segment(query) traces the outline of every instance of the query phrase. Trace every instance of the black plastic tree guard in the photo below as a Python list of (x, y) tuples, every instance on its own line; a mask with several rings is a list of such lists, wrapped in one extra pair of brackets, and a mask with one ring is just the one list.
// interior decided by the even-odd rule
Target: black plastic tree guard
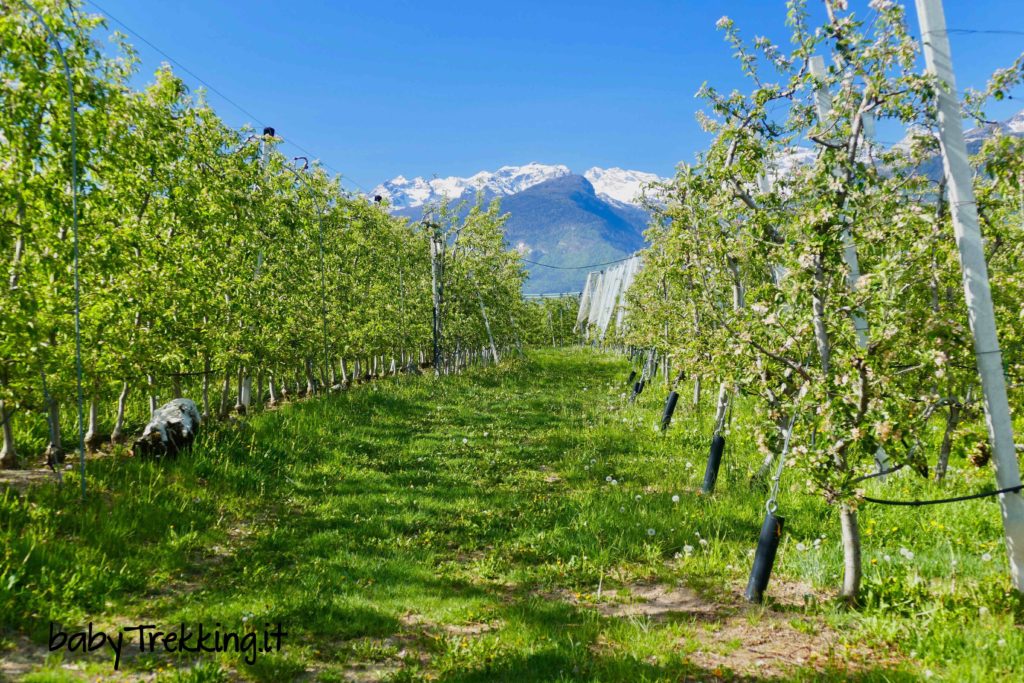
[(721, 435), (715, 435), (712, 441), (702, 487), (703, 493), (708, 494), (713, 492), (715, 487), (720, 467), (725, 445), (725, 438)]
[(641, 379), (641, 380), (635, 383), (634, 385), (632, 394), (629, 400), (631, 403), (634, 402), (638, 395), (643, 391), (645, 383), (645, 379)]
[(756, 603), (762, 602), (769, 580), (776, 556), (783, 529), (784, 518), (776, 516), (774, 512), (768, 512), (761, 529), (756, 550), (753, 564), (745, 596), (748, 601)]
[(661, 430), (664, 431), (668, 428), (672, 419), (679, 397), (677, 392), (671, 391), (666, 400), (661, 422)]
[(635, 370), (631, 370), (630, 374), (627, 380), (627, 385), (631, 385), (633, 384), (637, 374), (636, 370), (634, 369)]

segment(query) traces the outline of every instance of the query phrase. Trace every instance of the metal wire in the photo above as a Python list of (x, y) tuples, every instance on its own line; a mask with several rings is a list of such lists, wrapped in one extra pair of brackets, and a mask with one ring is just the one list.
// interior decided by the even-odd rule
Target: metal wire
[(521, 257), (520, 258), (523, 262), (538, 266), (559, 270), (576, 270), (600, 267), (619, 263), (630, 260), (635, 255), (631, 255), (621, 259), (600, 263), (578, 266), (558, 266), (546, 264), (534, 261)]
[(73, 264), (75, 360), (76, 370), (78, 426), (81, 483), (81, 494), (84, 501), (87, 492), (84, 429), (84, 412), (83, 371), (81, 355), (80, 307), (79, 247), (77, 202), (78, 196), (77, 139), (76, 120), (77, 114), (73, 83), (69, 66), (66, 56), (58, 38), (42, 15), (29, 0), (22, 0), (23, 4), (38, 18), (57, 49), (62, 62), (68, 93), (70, 119), (72, 208)]
[[(106, 9), (93, 0), (85, 0), (107, 17), (121, 26), (127, 31), (193, 78), (210, 92), (215, 94), (240, 112), (247, 116), (255, 123), (262, 127), (267, 127), (258, 117), (219, 90), (165, 51), (133, 29), (120, 19), (114, 16)], [(338, 169), (334, 168), (321, 160), (320, 165), (338, 175), (344, 177), (346, 181), (354, 185), (368, 195), (368, 190), (352, 178), (341, 173)], [(291, 140), (284, 140), (284, 144), (289, 144), (310, 157), (315, 155), (298, 143)]]
[(789, 447), (790, 439), (798, 413), (794, 411), (784, 437), (783, 447), (775, 475), (773, 478), (771, 492), (768, 500), (766, 503), (766, 510), (773, 515), (777, 509), (777, 498), (780, 486), (781, 477), (783, 472)]

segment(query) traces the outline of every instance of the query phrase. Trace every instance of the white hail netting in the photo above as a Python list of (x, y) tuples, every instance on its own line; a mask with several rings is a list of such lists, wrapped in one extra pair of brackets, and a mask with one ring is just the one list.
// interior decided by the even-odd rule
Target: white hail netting
[(589, 273), (581, 300), (577, 320), (577, 327), (582, 328), (585, 320), (587, 328), (594, 326), (601, 332), (599, 338), (603, 340), (612, 317), (616, 313), (616, 328), (621, 330), (626, 314), (626, 305), (625, 296), (642, 264), (639, 256), (633, 256), (627, 260), (603, 271), (594, 271)]
[(640, 260), (639, 256), (635, 256), (625, 263), (625, 271), (621, 288), (619, 305), (616, 318), (616, 330), (624, 330), (623, 326), (628, 306), (626, 295), (633, 282), (635, 276), (640, 267)]
[(593, 288), (593, 283), (596, 278), (594, 272), (589, 272), (586, 281), (580, 300), (580, 305), (575, 326), (573, 331), (578, 331), (582, 330), (584, 323), (588, 318), (588, 315), (591, 304)]
[(601, 339), (603, 340), (612, 316), (622, 284), (625, 267), (625, 263), (621, 263), (611, 269), (606, 295), (606, 299), (603, 304), (598, 324), (601, 331)]

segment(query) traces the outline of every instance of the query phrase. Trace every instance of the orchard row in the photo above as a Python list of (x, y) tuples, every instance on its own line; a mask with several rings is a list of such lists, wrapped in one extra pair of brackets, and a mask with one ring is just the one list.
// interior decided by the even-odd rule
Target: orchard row
[[(434, 365), (432, 319), (435, 302), (442, 322), (438, 371), (451, 371), (495, 355), (508, 345), (556, 338), (550, 307), (525, 304), (520, 293), (525, 274), (516, 253), (505, 250), (498, 206), (438, 207), (429, 226), (392, 217), (384, 204), (349, 194), (317, 163), (287, 156), (271, 128), (257, 134), (228, 127), (165, 66), (142, 92), (128, 85), (137, 63), (131, 47), (119, 39), (114, 51), (100, 49), (96, 40), (107, 35), (101, 19), (83, 14), (79, 2), (40, 0), (34, 4), (45, 21), (17, 3), (0, 5), (0, 243), (5, 279), (0, 305), (0, 419), (4, 423), (0, 467), (17, 466), (19, 439), (25, 460), (46, 449), (52, 459), (62, 451), (61, 426), (74, 425), (77, 391), (74, 334), (73, 190), (77, 190), (82, 379), (89, 445), (123, 437), (167, 397), (193, 397), (208, 417), (335, 387), (370, 376)], [(74, 141), (64, 72), (54, 38), (63, 46), (77, 103)], [(71, 151), (75, 147), (79, 182), (73, 187)], [(432, 239), (444, 247), (433, 254)]]

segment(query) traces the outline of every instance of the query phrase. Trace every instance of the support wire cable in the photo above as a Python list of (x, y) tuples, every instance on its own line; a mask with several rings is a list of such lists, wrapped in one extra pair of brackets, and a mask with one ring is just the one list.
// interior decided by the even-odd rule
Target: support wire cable
[[(268, 127), (260, 118), (228, 96), (165, 51), (133, 29), (123, 21), (112, 14), (94, 0), (85, 0), (108, 18), (118, 24), (134, 36), (205, 87), (209, 91), (215, 94), (261, 127)], [(368, 190), (360, 184), (337, 169), (320, 160), (320, 165), (338, 175), (345, 177), (347, 181), (369, 195)], [(315, 157), (316, 155), (295, 141), (285, 139), (285, 144), (289, 144), (310, 157)]]

